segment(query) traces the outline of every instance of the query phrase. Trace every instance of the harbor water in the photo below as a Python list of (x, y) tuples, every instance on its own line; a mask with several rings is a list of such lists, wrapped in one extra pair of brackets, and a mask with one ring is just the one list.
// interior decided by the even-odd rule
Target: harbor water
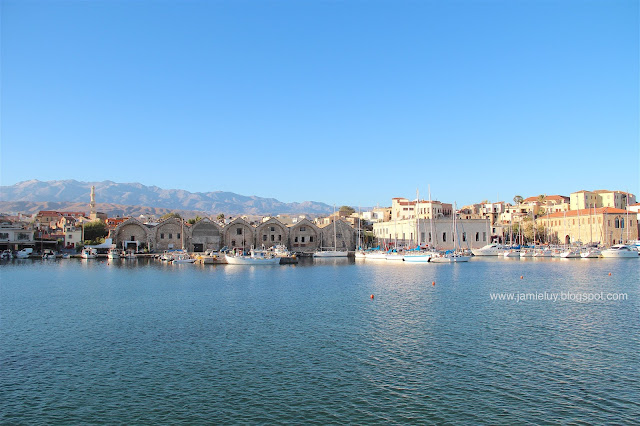
[(0, 264), (0, 424), (182, 423), (248, 424), (407, 424), (636, 423), (640, 418), (640, 259), (520, 259), (476, 258), (461, 264), (415, 264), (327, 259), (273, 267), (218, 265), (174, 265), (152, 261), (63, 260), (51, 261), (13, 261)]

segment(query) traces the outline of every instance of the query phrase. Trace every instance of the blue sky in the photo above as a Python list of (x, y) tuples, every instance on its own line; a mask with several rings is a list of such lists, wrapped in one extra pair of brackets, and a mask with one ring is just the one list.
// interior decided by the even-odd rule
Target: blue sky
[(201, 192), (221, 190), (291, 201), (315, 200), (338, 205), (387, 205), (394, 196), (414, 197), (417, 188), (426, 196), (428, 184), (435, 199), (463, 204), (489, 199), (511, 200), (514, 195), (565, 194), (582, 189), (617, 189), (640, 193), (639, 74), (639, 9), (637, 0), (489, 1), (55, 1), (3, 0), (1, 4), (1, 178), (3, 186), (30, 179), (134, 182)]

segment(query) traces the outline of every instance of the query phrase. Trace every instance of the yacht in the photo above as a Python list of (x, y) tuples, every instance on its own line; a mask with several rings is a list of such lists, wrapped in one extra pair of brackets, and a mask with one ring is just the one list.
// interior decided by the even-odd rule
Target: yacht
[(535, 249), (523, 249), (525, 250), (521, 250), (520, 255), (521, 258), (533, 257), (535, 253)]
[(581, 258), (598, 258), (602, 257), (601, 252), (599, 249), (592, 247), (591, 248), (587, 248), (585, 251), (580, 254)]
[(435, 255), (431, 257), (430, 262), (435, 263), (450, 263), (467, 262), (470, 260), (470, 256), (466, 256), (459, 253), (447, 253)]
[(193, 258), (192, 258), (186, 253), (181, 252), (174, 255), (171, 261), (175, 264), (186, 264), (193, 263), (197, 260)]
[(505, 251), (504, 250), (503, 257), (506, 258), (519, 258), (520, 256), (520, 249), (512, 248), (514, 249), (509, 249)]
[(534, 251), (533, 257), (536, 258), (545, 258), (552, 257), (552, 253), (554, 253), (549, 248), (546, 248), (542, 249), (538, 249)]
[(638, 258), (640, 253), (634, 250), (629, 246), (622, 244), (618, 244), (612, 246), (608, 249), (602, 251), (601, 253), (603, 258)]
[(581, 258), (581, 253), (579, 249), (568, 249), (561, 253), (560, 256), (562, 258)]
[(504, 246), (496, 243), (486, 245), (479, 249), (472, 249), (472, 253), (476, 256), (498, 256), (503, 255), (506, 250)]
[(426, 263), (430, 262), (431, 258), (433, 257), (434, 253), (430, 252), (411, 252), (403, 256), (403, 261), (411, 263)]

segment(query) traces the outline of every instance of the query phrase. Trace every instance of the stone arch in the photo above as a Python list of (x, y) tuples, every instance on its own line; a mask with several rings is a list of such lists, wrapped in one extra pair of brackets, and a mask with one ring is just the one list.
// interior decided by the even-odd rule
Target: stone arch
[(125, 250), (129, 248), (134, 248), (139, 251), (146, 247), (147, 249), (152, 250), (153, 248), (151, 241), (149, 228), (146, 225), (134, 218), (131, 218), (118, 224), (113, 232), (113, 239), (117, 247)]
[(202, 219), (192, 226), (190, 232), (191, 236), (189, 246), (188, 245), (189, 251), (196, 252), (203, 252), (207, 250), (220, 250), (224, 244), (223, 233), (222, 228), (216, 223), (207, 218)]
[(313, 252), (319, 249), (320, 245), (320, 230), (317, 226), (307, 219), (303, 219), (289, 228), (290, 249), (294, 252)]
[(160, 251), (176, 249), (181, 249), (183, 245), (187, 249), (189, 240), (189, 231), (188, 227), (184, 226), (182, 219), (171, 217), (161, 222), (155, 227), (154, 231), (155, 247), (156, 251)]
[(230, 249), (243, 249), (246, 253), (253, 246), (255, 246), (255, 228), (242, 218), (237, 218), (225, 226), (223, 230), (224, 240), (224, 244)]
[(276, 218), (271, 218), (257, 226), (255, 231), (256, 237), (256, 246), (260, 248), (263, 244), (267, 248), (277, 245), (283, 245), (288, 246), (289, 229)]
[[(321, 228), (321, 240), (322, 247), (332, 249), (335, 247), (339, 250), (354, 250), (356, 242), (356, 231), (350, 224), (342, 220), (339, 219), (332, 223)], [(335, 233), (334, 230), (334, 224), (335, 222)]]

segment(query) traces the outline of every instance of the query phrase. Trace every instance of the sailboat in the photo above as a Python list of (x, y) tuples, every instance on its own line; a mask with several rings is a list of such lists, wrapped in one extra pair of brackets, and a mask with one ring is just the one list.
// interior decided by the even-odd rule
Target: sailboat
[(441, 255), (435, 256), (431, 258), (431, 262), (440, 263), (447, 263), (468, 262), (471, 256), (466, 256), (460, 253), (460, 248), (458, 244), (458, 236), (456, 219), (457, 213), (457, 208), (456, 203), (454, 203), (453, 216), (453, 233), (454, 247), (453, 251), (448, 251)]
[(406, 262), (413, 263), (427, 263), (431, 261), (432, 253), (428, 252), (421, 251), (420, 230), (421, 230), (420, 225), (419, 212), (418, 208), (419, 200), (419, 191), (417, 191), (416, 203), (414, 207), (414, 213), (416, 220), (416, 233), (417, 247), (414, 249), (404, 253), (402, 260)]
[[(325, 250), (323, 251), (321, 247), (321, 249), (313, 253), (313, 257), (327, 258), (328, 257), (348, 257), (348, 251), (337, 251), (337, 240), (336, 221), (335, 217), (333, 221), (334, 229), (334, 246), (333, 250)], [(335, 214), (335, 208), (334, 211)]]

